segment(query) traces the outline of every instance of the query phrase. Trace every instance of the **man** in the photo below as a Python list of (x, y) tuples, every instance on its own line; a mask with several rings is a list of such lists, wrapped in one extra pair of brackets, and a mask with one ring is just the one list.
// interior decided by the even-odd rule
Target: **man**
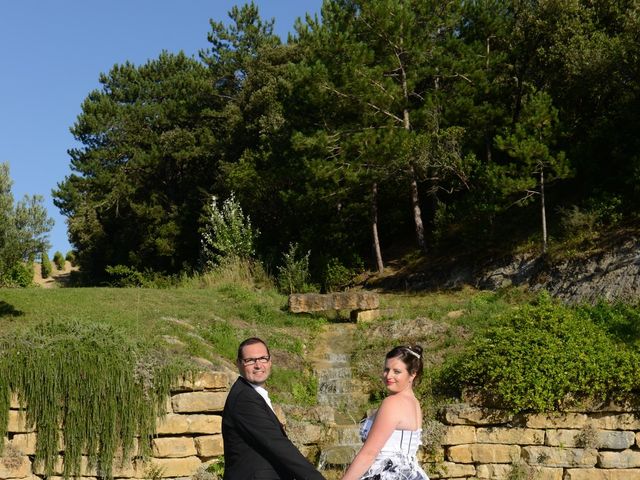
[(237, 365), (241, 375), (231, 388), (224, 407), (222, 425), (225, 465), (224, 480), (247, 480), (258, 479), (289, 480), (293, 479), (324, 480), (324, 478), (299, 451), (286, 436), (281, 424), (273, 411), (267, 392), (263, 386), (270, 375), (272, 363), (269, 349), (264, 341), (254, 337), (243, 341), (238, 348)]

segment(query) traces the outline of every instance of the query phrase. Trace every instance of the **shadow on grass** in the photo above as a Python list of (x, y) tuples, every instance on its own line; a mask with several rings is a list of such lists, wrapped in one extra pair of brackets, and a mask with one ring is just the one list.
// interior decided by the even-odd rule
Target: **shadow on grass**
[(16, 309), (11, 305), (4, 301), (0, 301), (0, 317), (14, 317), (23, 316), (24, 312), (21, 311)]

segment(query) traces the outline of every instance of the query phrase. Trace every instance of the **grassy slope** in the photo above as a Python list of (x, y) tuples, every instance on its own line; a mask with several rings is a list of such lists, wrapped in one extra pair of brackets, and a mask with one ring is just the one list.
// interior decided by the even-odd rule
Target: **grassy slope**
[(212, 288), (145, 289), (141, 288), (122, 289), (110, 288), (0, 289), (0, 332), (6, 333), (49, 321), (70, 321), (108, 323), (141, 340), (150, 341), (177, 356), (199, 357), (232, 368), (238, 342), (249, 336), (261, 336), (271, 345), (275, 361), (279, 368), (278, 375), (284, 383), (283, 391), (301, 379), (296, 372), (300, 372), (306, 354), (319, 327), (324, 321), (320, 318), (299, 317), (285, 311), (286, 298), (272, 290), (261, 291), (233, 284), (222, 284)]
[[(0, 289), (0, 331), (5, 332), (47, 321), (107, 322), (139, 338), (151, 341), (175, 355), (197, 357), (232, 368), (238, 342), (249, 336), (260, 336), (270, 344), (274, 358), (274, 379), (272, 383), (280, 400), (306, 404), (314, 402), (315, 386), (307, 360), (319, 328), (332, 320), (319, 316), (292, 315), (286, 311), (286, 297), (269, 288), (260, 290), (236, 283), (223, 283), (207, 288), (146, 289), (142, 288), (118, 289), (114, 288)], [(379, 321), (357, 326), (361, 333), (354, 347), (354, 368), (361, 378), (369, 382), (373, 391), (379, 388), (378, 375), (384, 353), (396, 344), (419, 343), (425, 350), (425, 364), (427, 371), (438, 367), (449, 354), (458, 349), (477, 331), (495, 322), (501, 312), (525, 301), (527, 296), (517, 291), (499, 293), (479, 292), (470, 289), (465, 290), (420, 294), (381, 294), (381, 305), (384, 315)]]

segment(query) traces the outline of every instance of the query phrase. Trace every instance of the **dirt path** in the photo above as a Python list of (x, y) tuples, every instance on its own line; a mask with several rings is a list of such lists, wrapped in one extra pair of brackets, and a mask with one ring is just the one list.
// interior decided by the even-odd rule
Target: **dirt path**
[(66, 285), (68, 282), (72, 271), (77, 270), (77, 267), (72, 267), (70, 262), (66, 261), (64, 270), (58, 270), (52, 261), (52, 270), (51, 275), (47, 278), (42, 278), (41, 271), (41, 265), (38, 263), (34, 263), (34, 273), (33, 282), (43, 288), (54, 288)]

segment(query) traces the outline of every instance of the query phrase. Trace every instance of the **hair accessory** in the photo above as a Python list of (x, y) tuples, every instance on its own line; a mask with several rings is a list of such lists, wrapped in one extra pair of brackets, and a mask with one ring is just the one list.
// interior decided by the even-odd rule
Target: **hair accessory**
[(410, 347), (405, 347), (406, 350), (417, 358), (420, 359), (421, 357), (418, 353), (414, 352)]

